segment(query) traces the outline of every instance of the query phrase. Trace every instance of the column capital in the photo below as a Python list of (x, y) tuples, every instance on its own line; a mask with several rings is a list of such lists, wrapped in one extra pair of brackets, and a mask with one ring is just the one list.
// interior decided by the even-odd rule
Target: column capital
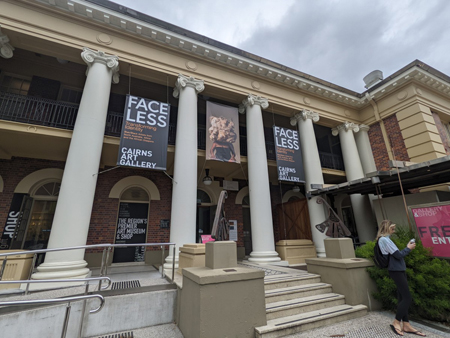
[(362, 124), (359, 125), (359, 130), (364, 132), (368, 132), (370, 128), (369, 126)]
[(81, 56), (83, 60), (88, 66), (86, 73), (86, 77), (87, 76), (90, 68), (95, 62), (102, 63), (113, 72), (112, 83), (117, 84), (119, 81), (119, 58), (116, 56), (107, 54), (101, 51), (96, 51), (86, 47), (84, 47)]
[(266, 109), (269, 105), (268, 103), (268, 99), (263, 97), (252, 94), (249, 94), (247, 98), (243, 100), (241, 104), (239, 106), (239, 113), (243, 114), (248, 106), (259, 105), (260, 105), (262, 109)]
[(359, 131), (359, 126), (354, 123), (345, 121), (346, 122), (332, 129), (332, 134), (333, 136), (337, 136), (338, 135), (340, 131), (344, 130), (346, 132), (349, 130), (351, 130), (356, 133), (357, 132)]
[(194, 77), (188, 76), (190, 77), (180, 74), (179, 74), (177, 79), (173, 93), (174, 98), (178, 98), (182, 88), (184, 88), (188, 86), (194, 88), (197, 94), (203, 91), (204, 89), (204, 81), (202, 80), (195, 79)]
[(8, 36), (2, 33), (0, 27), (0, 56), (7, 59), (7, 58), (11, 58), (13, 55), (14, 47), (9, 43), (9, 39)]
[(302, 109), (301, 111), (297, 113), (292, 117), (291, 116), (290, 123), (293, 127), (294, 126), (301, 120), (305, 121), (306, 119), (310, 119), (314, 122), (318, 122), (319, 120), (319, 114), (316, 112), (305, 109)]

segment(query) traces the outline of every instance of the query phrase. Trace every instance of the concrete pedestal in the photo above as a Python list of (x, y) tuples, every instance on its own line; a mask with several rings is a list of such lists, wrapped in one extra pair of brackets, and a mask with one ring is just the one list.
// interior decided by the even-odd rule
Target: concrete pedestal
[(206, 243), (206, 249), (205, 266), (211, 269), (215, 269), (232, 268), (237, 267), (237, 259), (236, 242), (232, 241), (223, 241), (219, 242), (210, 242)]
[(305, 263), (305, 258), (316, 258), (317, 256), (315, 246), (311, 240), (299, 239), (301, 240), (281, 240), (276, 243), (276, 250), (283, 261), (288, 261), (290, 265), (294, 264), (298, 264)]
[(189, 268), (183, 269), (183, 287), (181, 291), (180, 308), (178, 325), (185, 338), (236, 337), (246, 337), (251, 338), (255, 336), (254, 327), (266, 325), (264, 286), (264, 272), (259, 270), (235, 267), (227, 269), (211, 269), (204, 267), (202, 268)]
[(321, 258), (311, 258), (306, 260), (308, 273), (319, 274), (321, 277), (321, 281), (332, 285), (333, 292), (344, 295), (348, 305), (357, 305), (361, 304), (365, 305), (372, 311), (381, 310), (381, 303), (373, 297), (373, 293), (377, 292), (377, 288), (375, 282), (370, 277), (366, 268), (374, 265), (370, 260), (357, 258), (345, 259)]
[[(33, 254), (21, 254), (23, 255), (8, 256), (6, 264), (5, 269), (3, 273), (2, 280), (5, 281), (24, 280), (28, 279), (30, 272), (31, 265), (33, 260)], [(19, 288), (21, 284), (1, 284), (0, 289)], [(21, 250), (0, 250), (0, 253), (5, 254), (5, 253), (23, 251)], [(0, 257), (0, 268), (2, 265), (5, 257)]]
[(348, 259), (355, 258), (355, 253), (352, 240), (349, 238), (326, 238), (324, 242), (326, 254), (326, 258), (344, 259)]
[(236, 252), (236, 243), (231, 241), (206, 243), (206, 267), (186, 268), (182, 270), (183, 277), (182, 288), (179, 292), (178, 313), (178, 325), (185, 338), (236, 337), (244, 337), (253, 338), (255, 334), (254, 328), (267, 324), (266, 317), (264, 283), (264, 271), (237, 267)]
[(186, 244), (182, 247), (180, 247), (178, 274), (182, 274), (182, 269), (192, 267), (205, 267), (205, 244)]

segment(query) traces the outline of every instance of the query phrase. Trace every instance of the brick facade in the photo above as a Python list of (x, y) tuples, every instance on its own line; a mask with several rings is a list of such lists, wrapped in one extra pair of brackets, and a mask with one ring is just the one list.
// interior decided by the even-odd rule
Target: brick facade
[(450, 155), (450, 141), (448, 132), (446, 128), (437, 113), (432, 112), (432, 117), (433, 115), (434, 120), (442, 141), (442, 143), (445, 149), (446, 155)]
[[(377, 170), (382, 171), (389, 170), (389, 158), (387, 149), (381, 129), (380, 123), (377, 123), (370, 126), (369, 133), (369, 137)], [(410, 161), (396, 115), (392, 115), (383, 120), (392, 150), (397, 161)]]
[[(109, 194), (114, 185), (120, 180), (129, 176), (141, 176), (149, 179), (155, 184), (160, 193), (160, 200), (150, 200), (147, 241), (156, 243), (169, 242), (170, 238), (170, 229), (160, 229), (160, 219), (170, 219), (171, 207), (172, 185), (171, 179), (161, 172), (147, 170), (120, 168), (99, 174), (88, 235), (87, 244), (114, 243), (119, 203), (118, 198), (109, 198)], [(3, 232), (14, 191), (21, 180), (35, 171), (48, 168), (55, 168), (64, 169), (64, 162), (24, 158), (13, 158), (9, 160), (0, 160), (0, 174), (4, 183), (4, 188), (0, 195), (0, 233)], [(227, 219), (237, 220), (238, 226), (238, 247), (244, 247), (243, 220), (242, 205), (235, 204), (238, 191), (229, 191), (225, 204), (225, 210)], [(281, 203), (280, 191), (278, 186), (271, 186), (273, 214), (275, 234), (278, 241), (276, 205)], [(248, 184), (244, 181), (239, 181), (240, 190)], [(99, 170), (103, 171), (110, 168), (106, 167)]]

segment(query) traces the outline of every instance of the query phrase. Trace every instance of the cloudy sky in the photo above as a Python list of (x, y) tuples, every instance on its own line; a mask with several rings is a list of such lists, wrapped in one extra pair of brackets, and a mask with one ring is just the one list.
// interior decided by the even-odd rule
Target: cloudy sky
[(271, 60), (333, 83), (358, 92), (364, 91), (363, 77), (373, 70), (378, 69), (387, 77), (413, 60), (418, 59), (450, 76), (450, 1), (446, 0), (169, 0), (111, 0), (133, 9)]

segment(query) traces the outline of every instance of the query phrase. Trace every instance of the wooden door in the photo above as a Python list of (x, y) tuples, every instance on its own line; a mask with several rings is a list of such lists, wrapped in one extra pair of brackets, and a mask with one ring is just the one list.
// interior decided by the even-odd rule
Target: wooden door
[(278, 221), (280, 232), (280, 238), (285, 240), (294, 239), (307, 239), (312, 240), (311, 226), (310, 225), (308, 208), (306, 199), (300, 199), (277, 205), (278, 217)]

